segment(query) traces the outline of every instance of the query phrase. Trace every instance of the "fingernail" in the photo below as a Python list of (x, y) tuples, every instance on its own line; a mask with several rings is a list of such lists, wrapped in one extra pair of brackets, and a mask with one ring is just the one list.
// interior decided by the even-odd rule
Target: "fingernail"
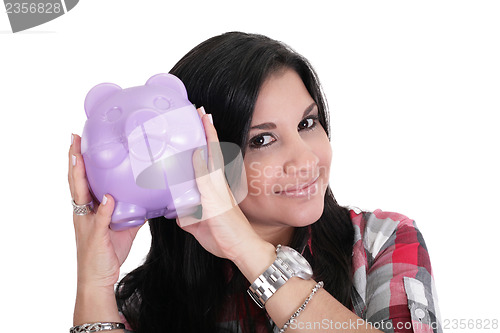
[(77, 159), (75, 155), (72, 155), (72, 165), (75, 166), (76, 164)]
[(103, 206), (106, 205), (106, 204), (108, 200), (109, 199), (105, 196), (107, 195), (104, 195), (102, 200), (101, 203)]
[(199, 149), (199, 154), (202, 160), (205, 161), (205, 150), (203, 149)]
[(72, 145), (74, 141), (74, 136), (72, 132), (71, 137), (71, 145)]
[(208, 114), (208, 118), (211, 124), (213, 125), (213, 119), (212, 114)]
[(199, 108), (202, 114), (205, 115), (206, 113), (206, 112), (203, 106), (202, 106)]

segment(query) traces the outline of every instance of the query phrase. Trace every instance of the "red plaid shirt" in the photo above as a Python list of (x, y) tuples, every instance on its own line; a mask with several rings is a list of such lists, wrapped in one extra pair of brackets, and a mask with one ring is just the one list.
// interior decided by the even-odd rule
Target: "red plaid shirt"
[(377, 328), (385, 332), (442, 332), (440, 317), (432, 270), (427, 249), (423, 238), (414, 221), (400, 214), (377, 210), (372, 213), (363, 212), (353, 209), (350, 213), (355, 230), (352, 265), (354, 274), (353, 281), (354, 287), (352, 299), (355, 314), (373, 324)]

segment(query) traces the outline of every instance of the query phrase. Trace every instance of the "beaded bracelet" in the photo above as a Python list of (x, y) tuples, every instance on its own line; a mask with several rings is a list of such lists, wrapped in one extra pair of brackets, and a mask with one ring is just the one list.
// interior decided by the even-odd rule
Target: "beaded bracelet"
[(296, 312), (292, 314), (292, 315), (280, 330), (279, 333), (284, 333), (286, 330), (291, 324), (291, 323), (296, 321), (296, 319), (300, 314), (306, 307), (308, 303), (312, 298), (316, 292), (324, 286), (324, 285), (323, 281), (321, 281), (316, 284), (311, 293), (301, 306), (298, 308)]
[(122, 323), (113, 322), (109, 322), (103, 323), (100, 322), (96, 323), (88, 323), (76, 326), (70, 328), (70, 333), (87, 333), (103, 331), (119, 329), (125, 329), (125, 325)]

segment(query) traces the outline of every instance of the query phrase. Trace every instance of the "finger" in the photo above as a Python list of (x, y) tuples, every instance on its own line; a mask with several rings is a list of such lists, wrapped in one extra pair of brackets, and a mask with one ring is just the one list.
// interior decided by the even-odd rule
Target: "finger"
[(200, 118), (200, 120), (203, 116), (204, 114), (205, 116), (206, 112), (203, 106), (199, 107), (201, 108), (197, 108), (197, 112)]
[(193, 164), (195, 172), (195, 180), (202, 199), (202, 209), (203, 215), (199, 218), (195, 216), (191, 216), (185, 221), (181, 221), (183, 225), (191, 224), (195, 221), (205, 220), (221, 214), (230, 209), (234, 206), (231, 190), (229, 189), (223, 170), (219, 169), (209, 172), (207, 168), (206, 163), (203, 159), (204, 155), (202, 149), (197, 149), (193, 157)]
[(212, 162), (209, 165), (211, 170), (215, 170), (224, 166), (223, 161), (222, 154), (220, 150), (219, 141), (216, 129), (213, 125), (213, 118), (212, 114), (207, 114), (203, 106), (197, 109), (198, 114), (202, 121), (204, 128), (206, 137), (207, 145), (209, 146), (208, 151), (208, 160)]
[(206, 160), (205, 159), (205, 149), (199, 148), (194, 151), (192, 159), (195, 177), (198, 187), (207, 188), (212, 184), (209, 183), (210, 179), (208, 176), (209, 173)]
[(85, 171), (83, 155), (74, 153), (71, 158), (72, 168), (72, 179), (73, 189), (72, 196), (75, 203), (80, 205), (89, 203), (92, 200), (87, 181)]
[(204, 126), (207, 142), (219, 142), (217, 132), (213, 124), (213, 115), (211, 114), (204, 114), (202, 117), (202, 122)]
[(115, 203), (114, 199), (111, 195), (107, 194), (108, 195), (104, 195), (98, 208), (95, 216), (95, 220), (97, 229), (96, 231), (99, 232), (104, 233), (108, 232), (108, 230), (111, 220), (112, 215), (114, 208)]
[(73, 173), (73, 168), (77, 161), (77, 159), (76, 155), (81, 153), (81, 147), (80, 149), (81, 142), (81, 138), (77, 135), (72, 133), (71, 136), (71, 143), (68, 155), (68, 181), (72, 198), (76, 197), (75, 196), (75, 187)]
[(203, 149), (197, 149), (193, 155), (193, 164), (197, 185), (201, 193), (207, 193), (207, 197), (209, 193), (214, 190), (218, 193), (222, 191), (223, 192), (227, 192), (228, 186), (222, 169), (218, 169), (211, 171), (208, 170), (207, 164), (205, 160), (205, 155)]
[(68, 153), (68, 182), (70, 190), (71, 195), (73, 198), (73, 186), (72, 167), (72, 162), (73, 150), (74, 134), (71, 134), (71, 144)]
[(223, 156), (220, 145), (217, 132), (213, 124), (212, 118), (212, 114), (207, 114), (202, 117), (202, 121), (204, 126), (208, 148), (208, 155), (209, 167), (210, 171), (220, 169), (224, 170), (224, 161)]
[(73, 134), (73, 144), (72, 142), (73, 153), (80, 154), (81, 154), (81, 138), (79, 135), (75, 134)]
[(89, 203), (92, 199), (89, 189), (85, 171), (83, 156), (81, 154), (81, 137), (73, 133), (73, 142), (71, 146), (71, 153), (70, 160), (72, 172), (71, 171), (72, 185), (72, 195), (74, 200), (76, 204), (84, 204)]

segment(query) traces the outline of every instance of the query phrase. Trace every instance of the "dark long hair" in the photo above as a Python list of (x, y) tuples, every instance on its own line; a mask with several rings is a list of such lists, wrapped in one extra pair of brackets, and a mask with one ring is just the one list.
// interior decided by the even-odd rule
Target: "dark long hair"
[[(265, 310), (259, 310), (245, 292), (249, 284), (233, 263), (228, 260), (219, 258), (204, 250), (194, 237), (177, 226), (175, 220), (157, 218), (150, 221), (151, 248), (143, 264), (122, 279), (117, 288), (116, 295), (119, 308), (136, 332), (216, 332), (237, 331), (236, 326), (223, 329), (216, 325), (226, 315), (235, 319), (242, 317), (247, 332), (254, 332), (257, 318), (266, 316)], [(330, 138), (327, 108), (316, 73), (307, 60), (282, 43), (260, 35), (231, 32), (207, 40), (186, 54), (170, 71), (184, 82), (191, 102), (198, 106), (203, 106), (213, 117), (220, 141), (238, 144), (244, 153), (244, 149), (249, 126), (260, 87), (268, 76), (282, 68), (290, 68), (298, 73), (319, 109), (319, 120)], [(326, 290), (345, 306), (349, 307), (352, 286), (351, 257), (354, 233), (348, 210), (338, 205), (329, 186), (324, 201), (324, 210), (320, 219), (309, 227), (296, 228), (290, 246), (302, 252), (313, 267), (315, 280), (324, 281)], [(307, 246), (309, 237), (311, 246)], [(267, 321), (270, 333), (272, 329)]]

